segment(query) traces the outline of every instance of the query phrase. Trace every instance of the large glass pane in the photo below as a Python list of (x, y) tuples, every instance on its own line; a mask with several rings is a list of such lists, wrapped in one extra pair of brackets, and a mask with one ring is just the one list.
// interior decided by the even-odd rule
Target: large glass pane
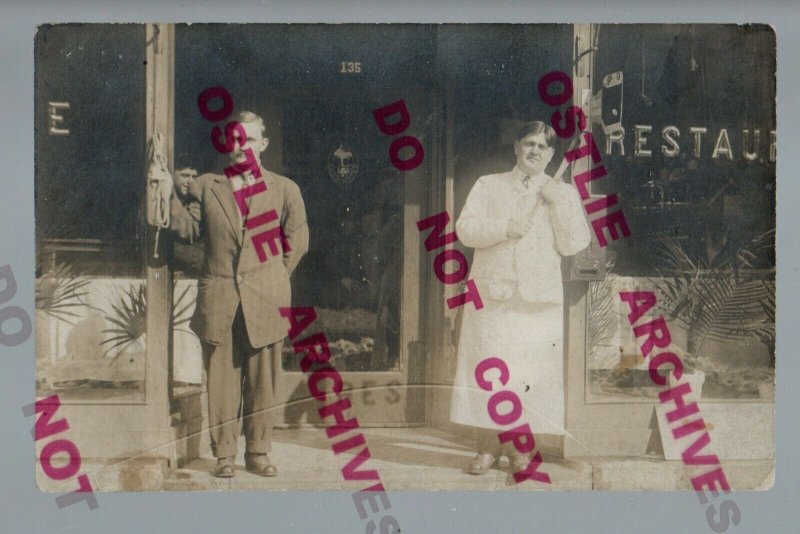
[(141, 242), (143, 223), (139, 216), (144, 188), (145, 128), (145, 103), (144, 26), (127, 25), (70, 25), (39, 27), (36, 38), (36, 207), (37, 270), (36, 291), (37, 329), (36, 358), (37, 396), (57, 394), (63, 400), (144, 400), (146, 307)]
[[(755, 401), (774, 399), (775, 221), (775, 46), (773, 34), (763, 27), (682, 25), (640, 27), (603, 25), (600, 29), (595, 65), (595, 93), (604, 89), (603, 114), (609, 120), (618, 111), (623, 129), (610, 134), (597, 125), (594, 132), (608, 176), (596, 182), (595, 194), (618, 193), (632, 236), (610, 244), (611, 275), (603, 282), (593, 283), (589, 291), (587, 371), (588, 399), (594, 401), (652, 401), (660, 389), (651, 380), (618, 297), (619, 291), (657, 291), (660, 313), (668, 319), (673, 342), (670, 349), (679, 354), (689, 372), (696, 374), (704, 399)], [(623, 83), (602, 85), (605, 77), (614, 80), (622, 72)]]
[[(315, 302), (322, 327), (326, 333), (337, 369), (349, 371), (376, 371), (392, 369), (398, 363), (400, 323), (400, 283), (402, 270), (403, 208), (403, 183), (401, 175), (389, 165), (384, 139), (372, 130), (359, 125), (370, 125), (373, 102), (336, 99), (328, 102), (296, 100), (286, 102), (284, 110), (284, 162), (290, 174), (303, 185), (308, 211), (309, 226), (315, 230), (312, 248), (294, 278), (293, 291), (296, 302)], [(299, 360), (293, 352), (286, 352), (283, 366), (288, 370), (299, 370)]]

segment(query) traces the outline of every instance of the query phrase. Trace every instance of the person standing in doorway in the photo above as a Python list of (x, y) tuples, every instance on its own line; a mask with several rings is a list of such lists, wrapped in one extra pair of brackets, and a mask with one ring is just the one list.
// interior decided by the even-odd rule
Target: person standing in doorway
[(464, 307), (451, 409), (451, 422), (478, 428), (478, 454), (466, 469), (469, 474), (485, 474), (502, 454), (508, 454), (514, 473), (527, 468), (530, 459), (513, 448), (502, 449), (497, 434), (503, 430), (490, 419), (487, 409), (490, 393), (479, 388), (475, 379), (476, 365), (485, 358), (496, 356), (507, 364), (511, 376), (504, 388), (513, 390), (523, 402), (522, 422), (528, 422), (535, 436), (545, 433), (564, 435), (565, 403), (563, 369), (563, 293), (560, 257), (574, 255), (589, 245), (590, 235), (578, 194), (573, 186), (554, 180), (544, 172), (554, 153), (555, 132), (549, 125), (536, 121), (525, 124), (517, 133), (514, 145), (517, 165), (508, 172), (480, 177), (470, 192), (456, 224), (457, 235), (464, 245), (475, 248), (470, 277), (474, 279), (484, 304), (482, 310)]

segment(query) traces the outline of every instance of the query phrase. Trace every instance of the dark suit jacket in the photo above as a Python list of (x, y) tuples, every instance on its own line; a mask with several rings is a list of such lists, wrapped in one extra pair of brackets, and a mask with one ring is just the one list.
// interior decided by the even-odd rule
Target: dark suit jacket
[(251, 197), (250, 217), (275, 209), (279, 215), (280, 222), (291, 249), (282, 256), (272, 256), (266, 245), (267, 262), (260, 263), (251, 237), (273, 227), (274, 223), (246, 230), (243, 237), (240, 215), (229, 180), (223, 175), (205, 174), (196, 179), (188, 191), (192, 202), (185, 208), (173, 194), (171, 205), (171, 228), (181, 240), (191, 243), (203, 237), (205, 242), (205, 257), (201, 276), (198, 283), (198, 294), (195, 312), (190, 325), (201, 341), (215, 345), (220, 344), (229, 333), (238, 307), (241, 304), (250, 343), (253, 347), (261, 347), (280, 341), (287, 335), (289, 323), (279, 314), (279, 308), (291, 306), (291, 293), (289, 276), (308, 249), (309, 239), (305, 208), (299, 188), (291, 179), (266, 171), (261, 171), (268, 189)]

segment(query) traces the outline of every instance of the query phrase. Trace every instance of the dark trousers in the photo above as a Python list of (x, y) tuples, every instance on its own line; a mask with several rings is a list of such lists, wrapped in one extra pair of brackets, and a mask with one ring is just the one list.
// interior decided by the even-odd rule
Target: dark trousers
[(242, 312), (240, 307), (236, 314), (230, 333), (221, 345), (202, 344), (207, 380), (209, 423), (212, 450), (215, 457), (221, 458), (237, 455), (239, 428), (239, 414), (241, 409), (247, 452), (263, 454), (270, 452), (273, 421), (271, 410), (273, 395), (273, 354), (280, 354), (282, 341), (257, 349), (250, 345)]

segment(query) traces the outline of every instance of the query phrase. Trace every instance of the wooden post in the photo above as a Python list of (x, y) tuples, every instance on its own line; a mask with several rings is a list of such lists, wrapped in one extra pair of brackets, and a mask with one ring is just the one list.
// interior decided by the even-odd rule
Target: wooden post
[[(584, 282), (571, 282), (566, 284), (565, 356), (564, 369), (566, 410), (565, 411), (565, 426), (568, 433), (563, 446), (564, 456), (583, 455), (587, 452), (574, 438), (581, 430), (574, 427), (579, 424), (585, 397), (585, 362), (587, 350), (586, 339), (586, 313), (588, 284)], [(592, 128), (589, 110), (591, 101), (594, 52), (587, 52), (593, 45), (593, 40), (597, 27), (591, 24), (575, 24), (573, 32), (573, 58), (574, 64), (572, 72), (573, 91), (573, 104), (581, 107), (587, 115), (588, 131)], [(572, 176), (590, 170), (591, 158), (580, 158), (571, 167)]]
[[(429, 357), (427, 369), (428, 398), (427, 421), (431, 426), (452, 433), (461, 433), (465, 429), (451, 423), (449, 418), (456, 354), (452, 339), (458, 314), (458, 309), (450, 310), (446, 305), (446, 299), (464, 291), (463, 284), (445, 286), (434, 277), (430, 267), (433, 256), (421, 249), (428, 275), (422, 282), (426, 290), (426, 311), (425, 341)], [(453, 231), (455, 224), (455, 152), (454, 148), (455, 126), (455, 90), (450, 81), (455, 76), (451, 68), (440, 59), (436, 61), (438, 82), (432, 100), (437, 107), (435, 130), (431, 144), (432, 169), (429, 189), (427, 217), (446, 210), (452, 219), (446, 231)]]
[[(147, 338), (146, 399), (153, 426), (163, 432), (165, 449), (158, 451), (158, 456), (166, 456), (174, 466), (176, 455), (169, 422), (170, 414), (172, 363), (171, 346), (173, 285), (171, 268), (166, 262), (169, 239), (162, 229), (158, 242), (158, 258), (154, 258), (155, 228), (147, 227), (145, 252), (146, 258)], [(171, 167), (174, 160), (174, 24), (146, 24), (146, 114), (147, 142), (151, 140), (155, 132), (159, 132), (166, 138), (166, 153)]]

